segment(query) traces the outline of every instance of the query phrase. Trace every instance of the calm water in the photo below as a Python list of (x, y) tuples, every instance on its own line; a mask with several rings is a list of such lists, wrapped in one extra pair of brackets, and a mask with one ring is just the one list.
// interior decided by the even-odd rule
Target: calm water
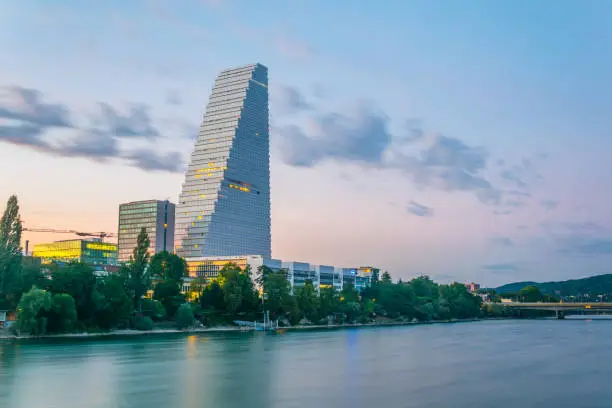
[(421, 326), (290, 333), (279, 335), (256, 333), (214, 334), (71, 341), (0, 343), (0, 408), (165, 407), (179, 408), (212, 407), (218, 408), (301, 407), (454, 407), (611, 407), (612, 401), (612, 321), (500, 321)]

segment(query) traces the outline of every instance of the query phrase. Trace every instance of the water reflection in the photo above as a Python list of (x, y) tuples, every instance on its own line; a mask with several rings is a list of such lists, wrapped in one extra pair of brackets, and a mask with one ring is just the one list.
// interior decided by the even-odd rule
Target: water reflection
[(21, 408), (152, 407), (295, 408), (360, 407), (386, 406), (393, 407), (489, 407), (498, 405), (527, 407), (556, 406), (609, 407), (612, 391), (606, 384), (612, 376), (612, 367), (602, 363), (612, 356), (607, 340), (612, 334), (612, 322), (594, 321), (518, 321), (311, 332), (289, 332), (281, 336), (264, 333), (232, 333), (168, 336), (151, 336), (75, 341), (29, 341), (20, 343), (0, 342), (0, 407)]

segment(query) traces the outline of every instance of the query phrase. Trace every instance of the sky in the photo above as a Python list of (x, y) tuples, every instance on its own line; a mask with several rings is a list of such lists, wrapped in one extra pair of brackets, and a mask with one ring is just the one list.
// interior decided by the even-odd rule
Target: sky
[[(3, 0), (0, 17), (0, 202), (17, 193), (25, 227), (116, 232), (119, 203), (153, 198), (177, 200), (186, 166), (215, 77), (223, 69), (258, 62), (269, 67), (271, 140), (272, 252), (274, 258), (340, 266), (375, 265), (405, 280), (425, 273), (441, 283), (475, 281), (489, 287), (520, 280), (542, 281), (575, 278), (612, 272), (612, 176), (612, 53), (612, 1), (551, 1), (424, 0), (372, 2), (305, 0), (187, 0), (79, 1)], [(30, 244), (72, 238), (68, 235), (25, 232)]]

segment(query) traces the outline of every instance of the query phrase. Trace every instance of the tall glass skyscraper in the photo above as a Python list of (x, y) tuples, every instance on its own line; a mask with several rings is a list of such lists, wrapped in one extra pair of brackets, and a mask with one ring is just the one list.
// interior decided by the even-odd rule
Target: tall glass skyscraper
[(191, 157), (176, 212), (176, 253), (186, 258), (209, 256), (258, 255), (271, 257), (269, 139), (268, 84), (267, 68), (259, 63), (222, 71), (216, 79), (202, 122), (198, 139)]

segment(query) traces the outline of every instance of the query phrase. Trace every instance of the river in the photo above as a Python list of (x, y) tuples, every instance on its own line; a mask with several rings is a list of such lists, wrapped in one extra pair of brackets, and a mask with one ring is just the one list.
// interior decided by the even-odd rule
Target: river
[(513, 320), (371, 328), (289, 332), (282, 334), (256, 333), (232, 333), (136, 336), (119, 338), (33, 340), (17, 342), (0, 341), (0, 408), (194, 408), (207, 407), (222, 408), (433, 407), (582, 407), (610, 407), (612, 399), (612, 321), (586, 320)]

